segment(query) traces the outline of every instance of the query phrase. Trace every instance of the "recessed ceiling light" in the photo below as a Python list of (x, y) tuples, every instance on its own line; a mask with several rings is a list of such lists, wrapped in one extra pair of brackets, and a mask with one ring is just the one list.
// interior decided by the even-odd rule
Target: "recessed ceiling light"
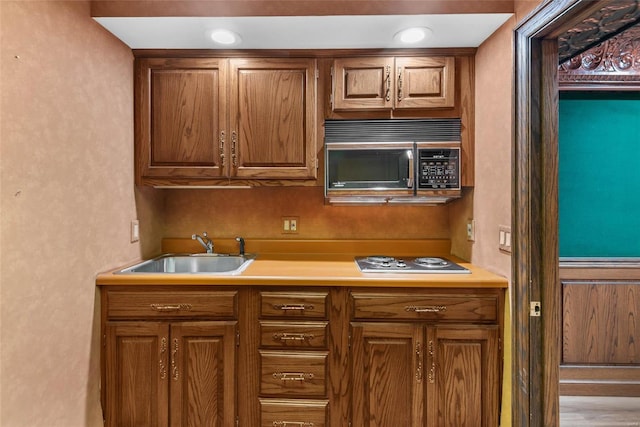
[(219, 29), (211, 32), (210, 36), (213, 41), (220, 44), (229, 45), (235, 44), (240, 42), (240, 36), (232, 31), (224, 29)]
[(423, 40), (428, 37), (432, 34), (432, 29), (425, 27), (411, 27), (398, 32), (394, 36), (394, 40), (407, 44), (412, 44), (417, 43)]

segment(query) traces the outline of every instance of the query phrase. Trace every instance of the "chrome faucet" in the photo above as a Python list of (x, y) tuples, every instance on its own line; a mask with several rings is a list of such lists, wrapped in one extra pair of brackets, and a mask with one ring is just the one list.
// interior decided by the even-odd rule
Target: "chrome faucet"
[(192, 239), (198, 241), (203, 247), (206, 251), (208, 253), (213, 253), (214, 251), (214, 244), (212, 240), (208, 238), (207, 232), (206, 231), (202, 233), (202, 236), (195, 234), (192, 235)]

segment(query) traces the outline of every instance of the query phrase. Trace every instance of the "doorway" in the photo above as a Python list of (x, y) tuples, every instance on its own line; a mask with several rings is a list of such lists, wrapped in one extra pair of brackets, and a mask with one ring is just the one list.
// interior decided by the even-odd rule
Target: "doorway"
[[(512, 215), (514, 240), (512, 265), (514, 317), (513, 322), (514, 347), (513, 368), (513, 426), (559, 426), (559, 397), (558, 393), (561, 338), (561, 301), (558, 267), (558, 101), (557, 68), (562, 58), (567, 58), (587, 49), (635, 24), (640, 18), (639, 2), (633, 0), (623, 1), (554, 0), (544, 2), (515, 29), (515, 93), (513, 171)], [(531, 302), (540, 302), (542, 316), (530, 316)]]

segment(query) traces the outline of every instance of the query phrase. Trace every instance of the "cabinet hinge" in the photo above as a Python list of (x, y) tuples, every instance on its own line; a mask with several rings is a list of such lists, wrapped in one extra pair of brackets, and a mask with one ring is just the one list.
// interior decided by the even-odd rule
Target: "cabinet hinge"
[(318, 169), (319, 167), (319, 162), (317, 158), (315, 160), (315, 168)]
[(236, 418), (235, 423), (236, 427), (239, 427), (239, 416), (236, 416)]
[(315, 72), (315, 78), (318, 79), (319, 79), (319, 71), (316, 67)]
[(531, 301), (530, 304), (530, 317), (540, 317), (541, 315), (541, 303), (538, 301)]
[(239, 347), (240, 343), (240, 334), (239, 330), (236, 330), (236, 346)]

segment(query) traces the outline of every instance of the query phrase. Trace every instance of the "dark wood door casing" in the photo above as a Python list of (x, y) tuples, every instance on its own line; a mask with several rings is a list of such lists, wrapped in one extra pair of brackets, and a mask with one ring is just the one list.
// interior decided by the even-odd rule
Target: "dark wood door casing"
[[(558, 426), (559, 403), (558, 390), (561, 340), (560, 329), (560, 287), (558, 269), (557, 180), (558, 98), (557, 75), (559, 63), (618, 33), (640, 19), (638, 0), (614, 1), (557, 0), (545, 2), (515, 28), (515, 95), (512, 222), (514, 237), (512, 273), (514, 296), (514, 314), (513, 337), (514, 349), (513, 372), (513, 426)], [(530, 301), (542, 302), (542, 317), (529, 317)], [(589, 43), (573, 43), (581, 38), (589, 39)]]

